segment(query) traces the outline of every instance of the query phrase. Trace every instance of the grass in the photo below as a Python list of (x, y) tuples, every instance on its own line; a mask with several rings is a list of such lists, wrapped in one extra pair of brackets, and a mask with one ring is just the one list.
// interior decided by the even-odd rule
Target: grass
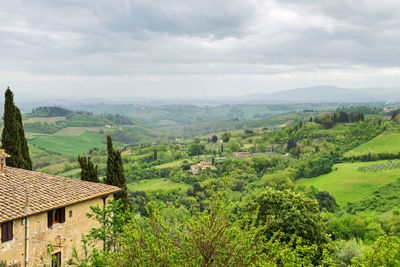
[(155, 166), (155, 168), (161, 169), (165, 168), (178, 167), (182, 165), (183, 164), (183, 160), (176, 160), (178, 161), (174, 161), (170, 162)]
[(187, 189), (191, 186), (183, 183), (175, 183), (165, 178), (160, 178), (162, 179), (156, 179), (142, 180), (140, 181), (127, 184), (128, 190), (131, 191), (150, 191), (163, 190), (167, 191), (175, 189), (187, 190)]
[(381, 187), (373, 192), (371, 195), (356, 202), (351, 205), (347, 206), (347, 208), (351, 213), (362, 212), (370, 212), (387, 213), (394, 210), (400, 208), (400, 197), (399, 193), (400, 189), (400, 179), (392, 183), (391, 183)]
[(396, 132), (384, 132), (384, 133), (364, 144), (348, 152), (345, 156), (360, 155), (366, 154), (370, 152), (371, 153), (384, 153), (382, 152), (396, 153), (400, 152), (400, 133)]
[(184, 160), (188, 160), (186, 161), (191, 162), (194, 160), (207, 161), (211, 161), (212, 155), (200, 155), (200, 157), (194, 156), (193, 156), (191, 160), (191, 158), (181, 159), (183, 160), (178, 160), (162, 164), (153, 167), (160, 169), (165, 168), (175, 167), (178, 167), (182, 165)]
[(62, 136), (58, 135), (42, 137), (38, 137), (35, 139), (28, 141), (32, 144), (34, 144), (40, 148), (40, 147), (63, 154), (76, 155), (83, 153), (88, 152), (89, 149), (96, 147), (100, 148), (100, 147), (104, 146), (103, 141), (104, 137), (102, 134), (90, 132), (84, 132), (79, 135), (75, 136)]
[(161, 120), (157, 122), (157, 125), (160, 126), (173, 126), (178, 125), (180, 124), (176, 122), (171, 120)]
[(59, 175), (64, 177), (75, 178), (80, 178), (81, 170), (81, 168), (75, 168), (77, 169), (73, 169), (66, 172), (60, 173)]
[(44, 123), (53, 124), (57, 121), (61, 121), (66, 119), (66, 117), (60, 116), (58, 117), (37, 117), (27, 118), (29, 119), (22, 121), (25, 123), (39, 122)]
[(372, 172), (366, 173), (357, 171), (359, 167), (388, 162), (386, 161), (376, 161), (378, 162), (358, 163), (345, 163), (334, 165), (334, 171), (328, 174), (309, 179), (301, 179), (296, 182), (300, 185), (311, 186), (311, 185), (321, 191), (326, 191), (333, 195), (339, 205), (344, 205), (350, 202), (354, 202), (366, 197), (382, 186), (396, 181), (400, 176), (400, 169), (387, 170), (376, 172)]
[(76, 136), (81, 134), (85, 132), (85, 131), (89, 132), (93, 132), (98, 133), (103, 129), (104, 132), (106, 128), (102, 127), (67, 127), (55, 133), (55, 135), (66, 136)]

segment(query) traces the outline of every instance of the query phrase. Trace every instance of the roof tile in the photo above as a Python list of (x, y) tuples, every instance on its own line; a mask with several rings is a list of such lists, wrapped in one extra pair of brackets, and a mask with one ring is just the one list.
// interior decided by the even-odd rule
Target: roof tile
[[(106, 195), (120, 191), (121, 189), (117, 187), (98, 183), (83, 181), (76, 179), (68, 178), (32, 171), (9, 167), (4, 168), (4, 175), (0, 175), (0, 222), (4, 222), (10, 220), (42, 212), (56, 208), (69, 205), (97, 197)], [(28, 194), (28, 201), (26, 206), (26, 191)]]

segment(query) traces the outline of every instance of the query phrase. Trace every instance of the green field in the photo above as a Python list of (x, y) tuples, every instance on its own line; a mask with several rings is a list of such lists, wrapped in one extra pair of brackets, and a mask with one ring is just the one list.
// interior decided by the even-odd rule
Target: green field
[(30, 144), (35, 145), (40, 148), (40, 147), (63, 154), (76, 155), (83, 153), (88, 152), (89, 149), (96, 147), (100, 148), (106, 144), (103, 144), (104, 136), (99, 133), (88, 132), (84, 132), (79, 135), (75, 136), (64, 136), (56, 135), (47, 137), (38, 137), (35, 139), (29, 141)]
[(73, 169), (69, 171), (59, 174), (60, 176), (72, 178), (80, 178), (81, 170), (81, 168), (76, 168), (78, 169)]
[(165, 190), (169, 191), (167, 190), (179, 189), (187, 191), (186, 190), (191, 186), (183, 183), (175, 183), (165, 178), (161, 178), (163, 179), (157, 179), (143, 180), (136, 182), (131, 183), (127, 185), (129, 191), (146, 191)]
[(65, 136), (76, 136), (81, 134), (85, 132), (85, 131), (90, 132), (92, 132), (99, 133), (103, 128), (104, 132), (106, 128), (104, 127), (67, 127), (55, 133), (56, 135)]
[(25, 123), (30, 123), (37, 122), (53, 124), (57, 121), (62, 121), (66, 119), (66, 117), (60, 116), (58, 117), (37, 117), (27, 118), (29, 119), (22, 121)]
[(308, 179), (301, 179), (296, 182), (300, 185), (310, 186), (312, 185), (320, 191), (327, 191), (335, 197), (338, 204), (343, 206), (349, 202), (354, 202), (368, 196), (382, 186), (396, 181), (400, 176), (400, 169), (387, 170), (375, 172), (359, 172), (358, 167), (365, 166), (388, 162), (386, 161), (375, 161), (377, 162), (351, 163), (345, 163), (334, 165), (334, 171), (328, 174), (317, 177)]
[(178, 161), (174, 161), (170, 162), (155, 166), (155, 168), (160, 168), (158, 169), (167, 168), (174, 167), (178, 167), (183, 164), (183, 160), (176, 160)]
[(366, 154), (370, 152), (371, 153), (384, 153), (382, 152), (396, 153), (400, 152), (400, 133), (396, 132), (384, 132), (384, 133), (375, 138), (368, 142), (348, 152), (345, 156), (360, 155)]

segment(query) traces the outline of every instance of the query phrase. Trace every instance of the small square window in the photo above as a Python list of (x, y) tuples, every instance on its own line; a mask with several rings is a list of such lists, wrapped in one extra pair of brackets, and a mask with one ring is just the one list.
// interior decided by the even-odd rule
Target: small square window
[(1, 231), (2, 235), (1, 240), (3, 242), (9, 241), (13, 239), (13, 222), (11, 221), (12, 222), (8, 222), (1, 224)]
[(72, 218), (72, 210), (70, 210), (69, 213), (69, 218)]

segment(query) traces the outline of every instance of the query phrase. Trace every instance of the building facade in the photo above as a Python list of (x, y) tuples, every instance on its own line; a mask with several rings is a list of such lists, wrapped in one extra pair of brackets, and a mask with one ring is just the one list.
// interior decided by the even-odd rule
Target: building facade
[(0, 221), (1, 229), (0, 252), (0, 260), (18, 266), (42, 266), (43, 262), (51, 265), (51, 257), (54, 256), (57, 260), (56, 266), (67, 266), (66, 261), (71, 259), (73, 248), (77, 249), (78, 255), (83, 256), (81, 239), (83, 234), (87, 234), (91, 228), (99, 226), (97, 222), (85, 215), (90, 212), (90, 206), (99, 205), (106, 205), (107, 201), (111, 199), (116, 192), (121, 191), (118, 187), (61, 177), (9, 167), (5, 167), (0, 174)]

